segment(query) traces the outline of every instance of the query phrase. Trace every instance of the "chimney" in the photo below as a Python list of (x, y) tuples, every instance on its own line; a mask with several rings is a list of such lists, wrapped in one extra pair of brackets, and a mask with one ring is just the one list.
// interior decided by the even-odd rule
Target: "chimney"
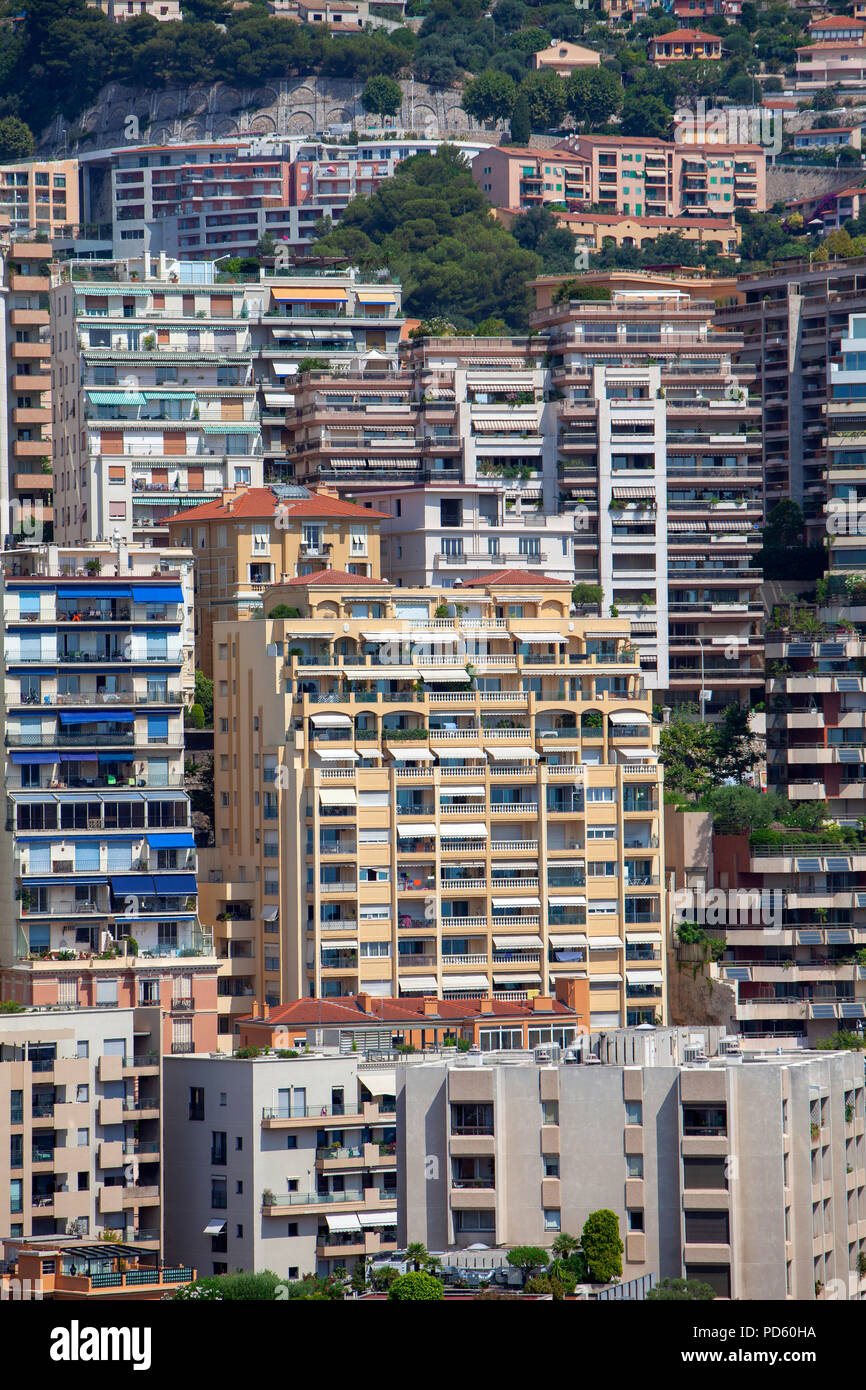
[(258, 1016), (258, 1003), (255, 997), (252, 1001), (250, 1018), (253, 1022)]
[(372, 1012), (372, 996), (367, 993), (360, 993), (356, 996), (358, 1008), (364, 1013), (368, 1014)]
[(483, 998), (479, 1001), (479, 1011), (483, 1014), (489, 1014), (494, 1012), (494, 1000), (490, 996)]
[(263, 1020), (269, 1020), (270, 1016), (270, 1007), (266, 1002), (262, 1009), (262, 1016)]
[(552, 997), (541, 995), (536, 995), (531, 1001), (532, 1010), (536, 1012), (552, 1012), (554, 1005)]
[(437, 997), (424, 996), (422, 999), (422, 1011), (424, 1016), (434, 1016), (439, 1014), (439, 1001)]

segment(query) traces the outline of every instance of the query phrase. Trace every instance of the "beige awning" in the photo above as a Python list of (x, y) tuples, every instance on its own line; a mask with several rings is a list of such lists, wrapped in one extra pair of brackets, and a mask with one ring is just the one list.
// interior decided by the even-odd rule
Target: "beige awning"
[(359, 755), (351, 749), (328, 749), (316, 747), (313, 750), (317, 756), (326, 761), (346, 761), (353, 762), (359, 760)]
[(504, 986), (530, 984), (534, 985), (542, 983), (542, 977), (540, 973), (531, 971), (521, 970), (510, 974), (493, 974), (493, 982), (495, 986)]
[(483, 823), (460, 823), (452, 825), (441, 825), (440, 830), (440, 838), (488, 838), (488, 827)]
[(495, 761), (511, 762), (512, 761), (526, 760), (537, 761), (540, 755), (530, 746), (517, 745), (507, 749), (497, 748), (498, 749), (488, 748), (486, 751), (489, 758)]
[(523, 935), (516, 934), (509, 936), (493, 935), (493, 945), (496, 950), (521, 949), (540, 949), (543, 945), (542, 938), (538, 935)]
[(319, 801), (322, 806), (345, 807), (354, 807), (358, 804), (355, 790), (350, 788), (336, 789), (329, 789), (319, 788)]
[(553, 947), (585, 947), (588, 943), (588, 939), (585, 934), (575, 933), (549, 933), (549, 944)]
[(539, 896), (526, 896), (524, 897), (494, 897), (492, 900), (492, 907), (496, 910), (502, 910), (515, 908), (519, 909), (529, 907), (538, 908), (542, 905)]
[(380, 1070), (359, 1072), (359, 1079), (368, 1091), (375, 1097), (386, 1095), (390, 1096), (396, 1094), (396, 1069), (384, 1069)]
[(663, 983), (663, 972), (659, 969), (644, 970), (646, 971), (626, 970), (626, 980), (628, 985), (636, 985), (659, 984)]

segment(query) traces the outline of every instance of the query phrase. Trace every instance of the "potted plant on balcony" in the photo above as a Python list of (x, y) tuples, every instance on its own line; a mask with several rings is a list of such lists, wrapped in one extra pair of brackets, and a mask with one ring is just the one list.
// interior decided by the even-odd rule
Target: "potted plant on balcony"
[(267, 1206), (271, 1206), (275, 1205), (275, 1195), (273, 1191), (267, 1188), (263, 1193), (263, 1205)]
[(97, 558), (93, 558), (86, 561), (85, 568), (89, 575), (95, 576), (101, 574), (101, 561)]

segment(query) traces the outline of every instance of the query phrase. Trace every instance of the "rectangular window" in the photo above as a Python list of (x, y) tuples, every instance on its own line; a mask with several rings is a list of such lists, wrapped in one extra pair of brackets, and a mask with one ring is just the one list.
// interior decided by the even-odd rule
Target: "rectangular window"
[(203, 1087), (189, 1087), (189, 1120), (204, 1121), (205, 1092)]
[(211, 1208), (223, 1210), (227, 1208), (227, 1180), (224, 1178), (211, 1178)]
[(212, 1132), (211, 1149), (211, 1165), (225, 1166), (227, 1159), (227, 1153), (226, 1132)]

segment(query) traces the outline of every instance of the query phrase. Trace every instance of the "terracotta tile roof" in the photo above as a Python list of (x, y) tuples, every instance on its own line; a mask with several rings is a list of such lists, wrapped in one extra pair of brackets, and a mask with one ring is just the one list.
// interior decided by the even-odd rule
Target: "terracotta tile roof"
[(569, 581), (554, 579), (550, 577), (517, 569), (509, 569), (489, 574), (484, 577), (465, 581), (461, 587), (487, 587), (497, 585), (513, 585), (517, 586), (534, 585), (569, 586)]
[(266, 518), (274, 515), (281, 506), (293, 517), (302, 518), (334, 517), (382, 519), (386, 514), (368, 509), (327, 494), (312, 492), (308, 498), (281, 498), (269, 488), (250, 488), (238, 494), (229, 507), (221, 497), (167, 517), (167, 522), (232, 518)]
[(721, 43), (720, 36), (695, 29), (683, 28), (665, 32), (653, 37), (649, 42), (653, 44), (669, 42), (691, 41)]
[(482, 1012), (480, 1000), (436, 1000), (437, 1014), (425, 1014), (423, 997), (368, 997), (369, 1010), (363, 1009), (357, 996), (345, 996), (337, 1000), (302, 998), (271, 1008), (267, 1019), (251, 1015), (238, 1021), (269, 1026), (305, 1026), (363, 1022), (375, 1019), (380, 1022), (411, 1023), (417, 1020), (455, 1020), (481, 1017), (539, 1018), (552, 1013), (562, 1016), (574, 1016), (574, 1011), (560, 1000), (553, 999), (553, 1008), (540, 1013), (532, 1008), (531, 1002), (492, 1000)]
[(273, 587), (332, 585), (338, 586), (353, 585), (365, 586), (387, 584), (390, 581), (351, 574), (340, 570), (332, 569), (323, 569), (312, 574), (295, 577), (284, 581)]

